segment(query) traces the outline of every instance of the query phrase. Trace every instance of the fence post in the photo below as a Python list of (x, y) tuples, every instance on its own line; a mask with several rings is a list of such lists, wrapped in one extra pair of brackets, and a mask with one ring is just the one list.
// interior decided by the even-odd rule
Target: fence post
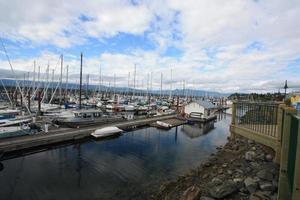
[(300, 199), (300, 134), (300, 120), (298, 117), (298, 135), (297, 142), (296, 159), (295, 166), (294, 183), (293, 194), (292, 199), (295, 200)]
[[(236, 124), (236, 105), (237, 107), (236, 101), (233, 101), (232, 106), (232, 117), (231, 126), (237, 125)], [(235, 139), (235, 135), (236, 136), (234, 132), (232, 130), (231, 133), (231, 139)]]
[(288, 182), (287, 171), (288, 162), (289, 148), (290, 135), (291, 121), (291, 114), (295, 114), (295, 109), (290, 107), (286, 107), (285, 110), (284, 120), (283, 123), (282, 140), (281, 147), (282, 145), (281, 152), (279, 181), (278, 187), (279, 185), (278, 196), (278, 200), (284, 200), (291, 199), (291, 195)]
[(277, 146), (275, 154), (275, 159), (273, 160), (277, 163), (280, 163), (281, 153), (281, 146), (282, 148), (281, 142), (282, 134), (283, 122), (284, 117), (283, 116), (285, 105), (286, 104), (280, 104), (278, 105), (277, 120), (277, 131), (276, 129)]

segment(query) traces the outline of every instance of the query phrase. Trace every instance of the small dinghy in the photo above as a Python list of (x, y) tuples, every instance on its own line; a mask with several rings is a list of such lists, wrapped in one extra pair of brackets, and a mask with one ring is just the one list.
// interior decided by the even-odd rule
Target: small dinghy
[(107, 127), (99, 129), (98, 129), (94, 131), (91, 135), (96, 138), (100, 138), (112, 136), (120, 134), (120, 133), (124, 131), (123, 130), (118, 128), (119, 127)]
[(156, 124), (157, 128), (168, 129), (172, 128), (173, 127), (169, 124), (161, 121), (156, 121)]

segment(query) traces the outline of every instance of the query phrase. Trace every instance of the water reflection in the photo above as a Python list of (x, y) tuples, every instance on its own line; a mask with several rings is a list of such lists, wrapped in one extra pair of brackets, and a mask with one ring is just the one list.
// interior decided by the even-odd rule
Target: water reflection
[(174, 128), (167, 131), (163, 131), (153, 128), (148, 128), (136, 130), (126, 133), (119, 137), (111, 140), (99, 141), (89, 140), (82, 143), (61, 147), (33, 154), (2, 161), (5, 167), (0, 173), (0, 195), (1, 199), (109, 199), (147, 199), (151, 193), (157, 190), (161, 182), (175, 177), (186, 172), (190, 169), (197, 166), (202, 162), (206, 160), (211, 153), (215, 152), (215, 147), (224, 144), (228, 135), (228, 119), (224, 119), (215, 123), (215, 128), (206, 134), (195, 137), (191, 137), (187, 130), (192, 129), (192, 135), (196, 133), (196, 128), (200, 134), (204, 128), (183, 126)]

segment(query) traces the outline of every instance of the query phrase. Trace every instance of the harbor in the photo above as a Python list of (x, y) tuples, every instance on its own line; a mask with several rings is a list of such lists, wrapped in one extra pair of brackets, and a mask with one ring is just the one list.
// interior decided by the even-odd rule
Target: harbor
[(140, 0), (86, 1), (32, 0), (0, 0), (0, 200), (206, 200), (300, 200), (300, 38), (300, 2), (277, 0), (271, 2), (256, 0), (245, 1), (191, 0), (148, 1)]

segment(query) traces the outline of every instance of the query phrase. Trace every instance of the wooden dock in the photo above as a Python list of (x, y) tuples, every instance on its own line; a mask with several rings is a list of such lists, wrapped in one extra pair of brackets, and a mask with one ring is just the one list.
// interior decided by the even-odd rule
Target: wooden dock
[(0, 155), (5, 153), (22, 150), (47, 145), (63, 142), (81, 139), (88, 137), (90, 137), (90, 134), (97, 129), (109, 126), (115, 126), (122, 129), (129, 129), (149, 125), (154, 122), (160, 120), (165, 120), (176, 119), (176, 113), (171, 115), (160, 116), (141, 119), (120, 122), (102, 125), (82, 128), (60, 128), (56, 130), (49, 131), (48, 133), (40, 133), (33, 135), (29, 135), (12, 138), (9, 138), (0, 140)]
[[(170, 129), (171, 128), (182, 125), (187, 123), (188, 122), (184, 119), (176, 118), (170, 118), (172, 119), (158, 120), (160, 121), (170, 125)], [(163, 128), (162, 127), (158, 125), (156, 124), (158, 123), (154, 122), (150, 124), (150, 126), (159, 128)]]

